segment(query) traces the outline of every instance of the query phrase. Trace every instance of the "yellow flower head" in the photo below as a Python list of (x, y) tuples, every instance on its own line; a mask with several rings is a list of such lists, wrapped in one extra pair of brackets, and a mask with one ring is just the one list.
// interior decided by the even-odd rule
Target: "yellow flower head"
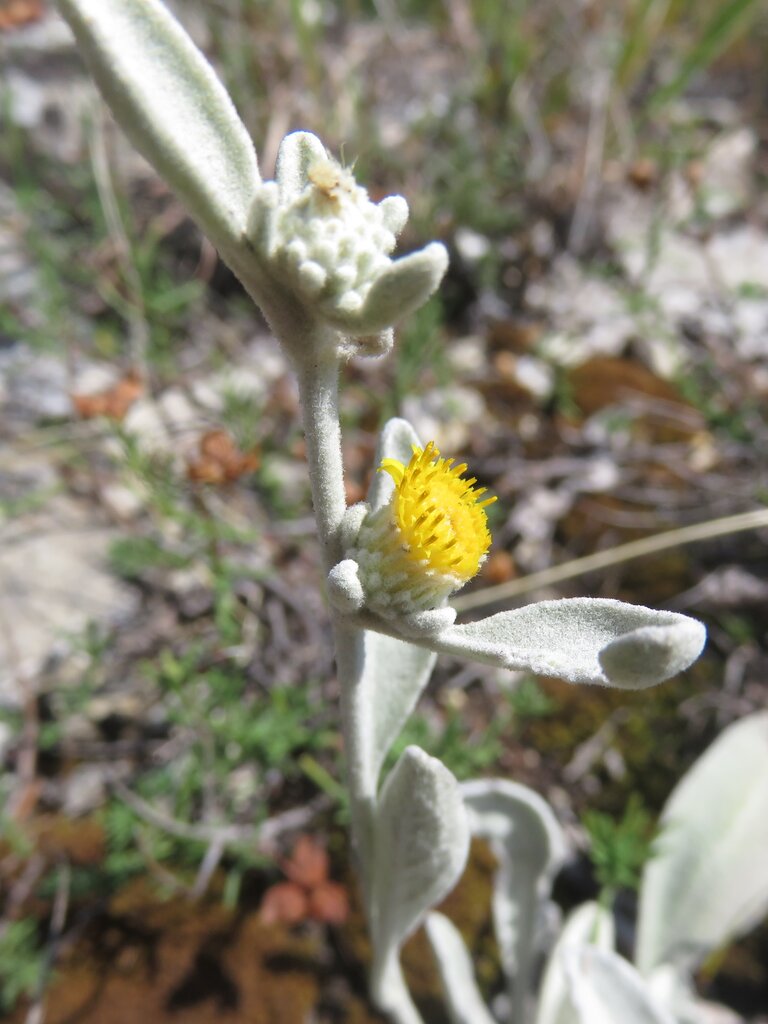
[(478, 501), (488, 488), (475, 488), (476, 478), (464, 479), (467, 464), (454, 465), (455, 459), (442, 459), (434, 442), (429, 442), (424, 450), (413, 446), (413, 456), (407, 465), (390, 458), (383, 459), (379, 470), (388, 472), (396, 484), (393, 506), (395, 524), (412, 560), (440, 573), (454, 576), (463, 583), (475, 576), (491, 543), (485, 507), (496, 501), (495, 496)]
[(357, 563), (367, 606), (386, 616), (401, 616), (442, 606), (448, 597), (476, 574), (491, 543), (485, 507), (495, 501), (493, 497), (479, 500), (487, 489), (474, 487), (476, 478), (465, 479), (466, 464), (454, 466), (454, 459), (442, 459), (433, 441), (423, 449), (414, 446), (412, 459), (406, 464), (391, 458), (384, 458), (378, 470), (388, 473), (395, 483), (394, 493), (387, 504), (368, 514), (360, 528), (355, 545), (349, 554)]

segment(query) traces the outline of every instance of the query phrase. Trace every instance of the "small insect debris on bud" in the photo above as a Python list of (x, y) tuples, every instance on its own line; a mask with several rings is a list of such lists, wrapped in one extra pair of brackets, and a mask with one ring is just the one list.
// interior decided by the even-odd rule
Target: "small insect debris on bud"
[(355, 183), (352, 173), (330, 159), (314, 163), (307, 172), (309, 180), (314, 187), (318, 195), (335, 207), (339, 205), (342, 192), (353, 194)]

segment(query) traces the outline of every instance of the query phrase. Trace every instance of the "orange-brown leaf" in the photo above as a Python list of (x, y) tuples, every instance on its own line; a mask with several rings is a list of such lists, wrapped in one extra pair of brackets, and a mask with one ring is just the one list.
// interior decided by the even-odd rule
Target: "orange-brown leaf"
[(314, 888), (327, 880), (329, 865), (327, 852), (322, 845), (309, 835), (302, 834), (297, 840), (290, 857), (281, 866), (286, 876), (293, 882), (308, 889)]
[(259, 453), (255, 450), (243, 453), (237, 446), (231, 435), (224, 429), (209, 430), (200, 438), (199, 445), (200, 457), (188, 463), (187, 474), (190, 480), (211, 484), (229, 483), (237, 480), (244, 475), (256, 470), (260, 465)]
[(309, 916), (316, 920), (329, 924), (340, 925), (346, 920), (349, 914), (349, 898), (346, 889), (339, 884), (327, 880), (311, 890), (309, 894)]
[(132, 405), (142, 394), (144, 386), (140, 377), (134, 373), (128, 373), (114, 385), (100, 392), (89, 394), (72, 394), (71, 399), (77, 414), (83, 419), (90, 419), (102, 416), (119, 421), (123, 419)]
[(308, 918), (309, 903), (306, 893), (297, 885), (291, 882), (282, 882), (274, 885), (266, 890), (259, 911), (259, 915), (263, 923), (268, 924), (282, 923), (287, 924), (296, 924)]
[(491, 552), (482, 568), (483, 578), (489, 583), (494, 585), (506, 582), (516, 576), (516, 569), (514, 561), (510, 553), (502, 549)]
[(43, 5), (41, 0), (0, 0), (0, 32), (12, 29), (40, 20), (43, 14)]

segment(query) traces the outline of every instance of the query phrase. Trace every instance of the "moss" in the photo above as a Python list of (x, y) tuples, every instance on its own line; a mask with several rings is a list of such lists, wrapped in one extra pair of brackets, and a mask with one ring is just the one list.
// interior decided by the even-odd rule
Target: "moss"
[(542, 680), (540, 685), (553, 702), (554, 710), (548, 717), (530, 721), (522, 731), (521, 742), (537, 750), (545, 761), (555, 762), (554, 772), (559, 776), (563, 767), (570, 762), (579, 746), (591, 738), (610, 721), (614, 730), (608, 741), (621, 753), (625, 769), (623, 776), (617, 779), (608, 774), (599, 756), (590, 774), (597, 777), (600, 784), (596, 791), (585, 792), (577, 779), (570, 784), (569, 791), (578, 811), (585, 805), (611, 813), (621, 813), (630, 793), (638, 792), (650, 808), (659, 811), (676, 781), (715, 736), (717, 727), (713, 716), (706, 716), (694, 723), (680, 715), (680, 706), (686, 701), (699, 695), (714, 684), (712, 677), (714, 667), (703, 661), (683, 675), (653, 689), (633, 693), (598, 687), (575, 687), (559, 680)]
[(98, 919), (63, 959), (45, 1004), (48, 1024), (132, 1024), (144, 1020), (157, 1024), (203, 1024), (247, 1021), (251, 1024), (291, 1024), (306, 1019), (319, 998), (319, 967), (322, 960), (321, 936), (317, 930), (293, 931), (283, 927), (265, 926), (255, 913), (240, 916), (218, 905), (198, 905), (184, 898), (161, 900), (146, 881), (134, 882), (113, 899), (108, 914)]
[(73, 819), (61, 814), (46, 814), (37, 816), (30, 821), (27, 827), (27, 833), (34, 843), (36, 850), (52, 863), (60, 862), (66, 859), (72, 866), (93, 867), (101, 864), (105, 855), (105, 839), (103, 827), (95, 817)]
[[(459, 930), (471, 954), (479, 983), (487, 992), (495, 987), (500, 980), (500, 965), (491, 923), (491, 902), (493, 883), (497, 862), (488, 846), (476, 838), (472, 843), (467, 866), (457, 885), (437, 909), (450, 918)], [(404, 947), (402, 957), (403, 968), (410, 989), (426, 1020), (433, 1024), (447, 1024), (442, 987), (430, 946), (424, 930), (420, 929)]]

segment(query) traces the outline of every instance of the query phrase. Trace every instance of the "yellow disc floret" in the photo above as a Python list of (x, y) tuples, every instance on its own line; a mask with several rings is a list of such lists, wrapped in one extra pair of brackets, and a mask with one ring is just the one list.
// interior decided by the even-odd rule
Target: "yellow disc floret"
[(495, 496), (478, 501), (488, 488), (475, 488), (476, 478), (463, 479), (466, 463), (454, 466), (455, 459), (442, 459), (434, 442), (429, 442), (424, 450), (414, 446), (411, 461), (406, 465), (394, 459), (383, 459), (379, 470), (388, 472), (396, 484), (393, 506), (395, 523), (412, 559), (441, 574), (453, 575), (464, 583), (476, 574), (491, 542), (485, 507), (495, 501)]
[(394, 493), (387, 504), (368, 514), (362, 524), (354, 548), (348, 553), (357, 563), (367, 605), (385, 616), (397, 616), (440, 607), (451, 593), (457, 590), (477, 573), (491, 542), (485, 507), (495, 501), (494, 497), (481, 499), (487, 488), (475, 488), (476, 478), (465, 479), (466, 464), (454, 465), (455, 459), (443, 459), (433, 441), (423, 449), (414, 446), (412, 459), (406, 464), (390, 457), (383, 459), (379, 470), (388, 473), (395, 483)]

